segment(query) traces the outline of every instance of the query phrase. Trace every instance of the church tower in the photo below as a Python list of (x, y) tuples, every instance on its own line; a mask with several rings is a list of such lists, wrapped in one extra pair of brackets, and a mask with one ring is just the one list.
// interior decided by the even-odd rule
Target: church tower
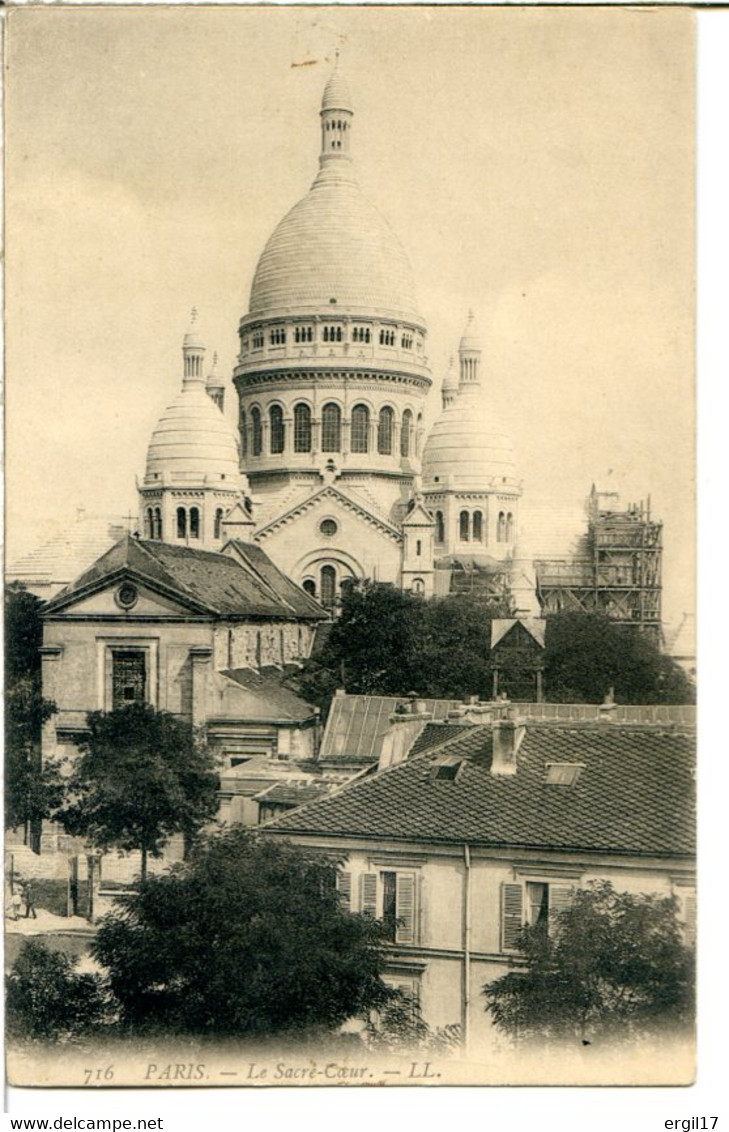
[(455, 375), (450, 371), (443, 384), (443, 411), (430, 432), (423, 453), (422, 480), (423, 500), (435, 519), (435, 558), (456, 558), (468, 564), (489, 560), (494, 564), (510, 562), (514, 554), (521, 489), (512, 441), (496, 414), (482, 382), (482, 339), (471, 311), (458, 346), (459, 377), (456, 389)]
[(412, 269), (398, 238), (359, 189), (354, 168), (354, 103), (338, 64), (324, 88), (319, 114), (319, 170), (310, 190), (279, 223), (263, 249), (253, 278), (248, 309), (239, 324), (240, 354), (233, 374), (239, 400), (239, 425), (242, 457), (255, 503), (256, 540), (292, 578), (331, 605), (342, 583), (360, 576), (401, 583), (402, 525), (420, 463), (424, 403), (431, 381), (427, 360), (426, 325), (418, 311)]
[(219, 402), (212, 397), (211, 379), (204, 376), (205, 347), (197, 327), (197, 312), (193, 309), (189, 328), (183, 339), (182, 389), (162, 415), (151, 437), (143, 482), (137, 483), (140, 508), (140, 530), (145, 538), (210, 550), (221, 550), (225, 537), (224, 518), (240, 499), (247, 486), (240, 470), (238, 446), (235, 432), (222, 413), (222, 396)]

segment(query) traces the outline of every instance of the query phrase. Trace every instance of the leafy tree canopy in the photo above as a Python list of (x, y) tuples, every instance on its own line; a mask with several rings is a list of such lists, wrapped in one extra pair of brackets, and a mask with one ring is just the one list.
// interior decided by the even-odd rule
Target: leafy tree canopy
[(8, 1034), (15, 1038), (37, 1040), (57, 1040), (85, 1033), (108, 1022), (112, 1016), (112, 1006), (100, 976), (76, 971), (77, 961), (61, 952), (50, 950), (38, 941), (26, 940), (6, 980), (6, 1019)]
[(469, 694), (485, 695), (491, 681), (488, 659), (491, 618), (508, 615), (508, 608), (480, 596), (460, 595), (428, 600), (388, 584), (361, 581), (350, 584), (343, 592), (339, 616), (320, 655), (306, 666), (300, 689), (304, 696), (326, 707), (335, 689), (343, 686), (349, 693), (404, 696), (414, 689), (422, 696), (459, 698)]
[(385, 1003), (390, 993), (379, 977), (383, 964), (382, 927), (376, 920), (344, 911), (335, 886), (337, 864), (288, 844), (262, 840), (240, 825), (200, 840), (187, 863), (141, 884), (137, 893), (120, 899), (120, 911), (104, 918), (93, 946), (93, 955), (108, 971), (111, 986), (121, 1006), (123, 1023), (135, 1030), (158, 1029), (171, 1033), (263, 1036), (315, 1029), (333, 1030), (347, 1019)]
[(552, 615), (547, 620), (545, 647), (545, 675), (547, 699), (558, 702), (600, 702), (612, 686), (617, 702), (630, 704), (691, 703), (695, 701), (695, 689), (681, 668), (669, 657), (661, 653), (659, 648), (649, 637), (630, 626), (617, 623), (604, 615), (576, 612)]
[(693, 1018), (695, 961), (693, 951), (684, 944), (673, 898), (616, 892), (610, 883), (603, 880), (577, 892), (570, 906), (558, 914), (549, 928), (541, 924), (522, 932), (523, 965), (484, 987), (487, 1007), (496, 1026), (517, 1039), (586, 1039), (626, 1037), (689, 1024)]
[(26, 833), (59, 804), (62, 796), (62, 783), (59, 764), (51, 759), (41, 766), (41, 740), (43, 724), (57, 711), (55, 703), (43, 698), (40, 649), (43, 636), (41, 613), (43, 602), (23, 589), (9, 588), (5, 596), (5, 669), (6, 691), (5, 737), (6, 745), (5, 776), (5, 821), (9, 828), (25, 827)]
[(88, 732), (78, 743), (80, 754), (68, 783), (68, 801), (58, 816), (67, 832), (85, 837), (101, 850), (113, 847), (142, 851), (142, 875), (146, 874), (147, 855), (159, 856), (166, 841), (174, 834), (181, 833), (189, 840), (217, 813), (218, 778), (213, 755), (188, 722), (146, 704), (136, 703), (108, 712), (92, 712), (87, 717)]

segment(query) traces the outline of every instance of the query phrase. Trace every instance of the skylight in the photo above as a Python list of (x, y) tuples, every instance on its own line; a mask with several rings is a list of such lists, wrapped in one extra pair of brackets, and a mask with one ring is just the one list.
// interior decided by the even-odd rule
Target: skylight
[(561, 762), (547, 762), (545, 768), (545, 784), (565, 786), (572, 786), (576, 783), (585, 767), (586, 764)]

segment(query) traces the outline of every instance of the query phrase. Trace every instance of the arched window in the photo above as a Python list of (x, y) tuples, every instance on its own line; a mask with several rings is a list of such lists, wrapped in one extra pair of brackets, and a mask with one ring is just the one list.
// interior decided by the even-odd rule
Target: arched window
[(461, 541), (469, 541), (469, 515), (468, 511), (461, 511), (459, 521), (459, 532)]
[(351, 416), (351, 451), (354, 453), (367, 453), (369, 449), (369, 411), (367, 407), (363, 405), (358, 405), (353, 408)]
[(424, 591), (424, 584), (423, 579), (419, 578), (415, 578), (412, 583), (412, 592), (418, 594), (422, 594)]
[(262, 662), (262, 639), (261, 632), (259, 629), (256, 633), (255, 655), (256, 657), (256, 666), (260, 669)]
[(313, 597), (316, 597), (316, 585), (314, 579), (310, 578), (305, 578), (302, 584), (302, 587), (306, 593)]
[(497, 541), (501, 542), (505, 541), (506, 529), (506, 524), (504, 512), (500, 512), (498, 516), (497, 533)]
[(214, 525), (214, 538), (219, 540), (222, 536), (222, 531), (223, 511), (221, 507), (215, 510)]
[(185, 538), (187, 531), (187, 513), (185, 507), (178, 507), (176, 512), (177, 524), (177, 538)]
[(410, 455), (412, 423), (413, 417), (411, 410), (407, 409), (403, 412), (401, 427), (400, 444), (400, 452), (402, 457), (406, 457)]
[(422, 542), (419, 538), (416, 542), (416, 556), (421, 556), (422, 552)]
[(336, 572), (334, 567), (330, 565), (325, 565), (321, 568), (320, 575), (320, 582), (321, 604), (326, 608), (330, 608), (334, 605), (336, 594)]
[(283, 411), (280, 405), (272, 405), (269, 411), (270, 433), (270, 450), (271, 454), (279, 454), (284, 452), (284, 430)]
[(322, 415), (322, 452), (339, 452), (341, 448), (341, 411), (338, 405), (329, 403), (323, 406)]
[(251, 411), (252, 433), (252, 450), (253, 456), (260, 456), (262, 452), (262, 421), (260, 409), (255, 406)]
[(473, 541), (483, 541), (483, 518), (481, 510), (478, 510), (473, 512)]
[(192, 507), (189, 514), (190, 526), (190, 538), (200, 538), (200, 517), (198, 507)]
[(442, 511), (436, 511), (435, 520), (436, 518), (436, 542), (441, 543), (445, 542), (445, 534), (444, 517)]
[(312, 440), (311, 417), (311, 411), (308, 405), (304, 404), (295, 405), (294, 414), (294, 451), (299, 453), (310, 452)]
[(158, 506), (154, 511), (153, 520), (153, 532), (152, 537), (159, 540), (162, 540), (162, 519), (161, 510)]
[(248, 447), (247, 422), (246, 412), (241, 408), (239, 414), (240, 455), (242, 459), (246, 459)]
[(505, 533), (505, 540), (510, 543), (513, 539), (513, 516), (511, 512), (506, 514)]
[(423, 418), (422, 413), (419, 413), (417, 419), (415, 446), (415, 452), (416, 456), (420, 456), (420, 452), (422, 431), (422, 426)]
[(378, 427), (377, 446), (379, 454), (392, 454), (393, 424), (394, 417), (393, 410), (386, 406), (381, 409), (379, 416)]
[(153, 512), (151, 508), (147, 508), (145, 515), (145, 538), (150, 539), (154, 539), (153, 526)]

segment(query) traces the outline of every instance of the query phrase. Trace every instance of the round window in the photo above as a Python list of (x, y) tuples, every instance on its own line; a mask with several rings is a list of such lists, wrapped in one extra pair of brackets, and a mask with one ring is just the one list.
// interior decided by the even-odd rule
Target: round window
[(136, 586), (128, 581), (120, 585), (116, 593), (116, 600), (118, 605), (124, 609), (131, 609), (136, 603), (138, 599), (138, 591)]
[(328, 518), (321, 521), (319, 528), (320, 532), (325, 536), (332, 537), (338, 532), (338, 526), (335, 520)]

